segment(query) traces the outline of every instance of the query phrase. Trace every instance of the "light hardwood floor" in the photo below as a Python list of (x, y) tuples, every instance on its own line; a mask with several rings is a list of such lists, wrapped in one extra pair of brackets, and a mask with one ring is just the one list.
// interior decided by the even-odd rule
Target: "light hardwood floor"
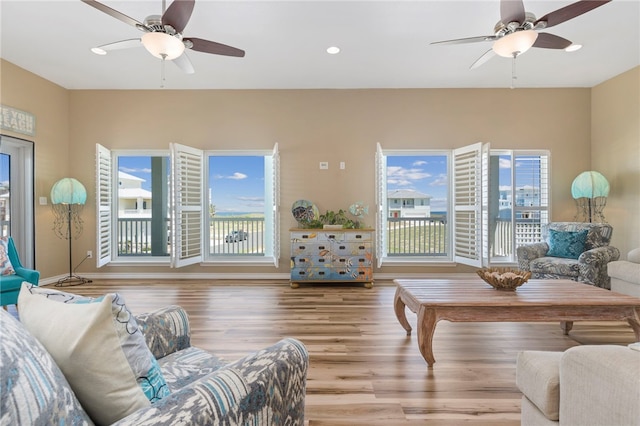
[[(211, 280), (102, 281), (61, 289), (69, 292), (92, 296), (114, 291), (122, 294), (133, 313), (141, 313), (170, 304), (181, 305), (189, 312), (193, 344), (213, 352), (227, 360), (234, 360), (287, 336), (298, 338), (307, 346), (310, 354), (306, 403), (306, 423), (310, 426), (445, 425), (520, 425), (520, 395), (515, 385), (515, 360), (519, 350), (562, 350), (581, 344), (627, 344), (634, 341), (634, 335), (628, 324), (621, 322), (576, 322), (570, 336), (564, 336), (558, 323), (460, 323), (440, 322), (434, 336), (434, 354), (437, 361), (433, 368), (428, 368), (417, 347), (416, 335), (407, 336), (395, 317), (393, 307), (394, 286), (392, 282), (377, 282), (372, 290), (355, 285), (314, 285), (291, 289), (287, 281), (248, 281), (236, 282)], [(408, 319), (415, 331), (415, 315), (408, 312)]]

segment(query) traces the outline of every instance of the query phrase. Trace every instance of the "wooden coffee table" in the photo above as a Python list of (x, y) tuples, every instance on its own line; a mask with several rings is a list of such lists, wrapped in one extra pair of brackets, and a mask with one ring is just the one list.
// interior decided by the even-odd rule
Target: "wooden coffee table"
[(597, 320), (627, 321), (633, 329), (637, 341), (640, 341), (640, 298), (624, 295), (589, 285), (568, 280), (530, 280), (515, 291), (497, 291), (477, 277), (466, 279), (399, 279), (393, 280), (397, 285), (394, 301), (394, 308), (397, 319), (410, 336), (412, 329), (405, 316), (405, 306), (417, 315), (417, 324), (418, 346), (429, 367), (436, 363), (431, 346), (437, 322), (441, 320), (456, 322), (540, 322), (559, 321), (565, 334), (571, 330), (574, 321)]

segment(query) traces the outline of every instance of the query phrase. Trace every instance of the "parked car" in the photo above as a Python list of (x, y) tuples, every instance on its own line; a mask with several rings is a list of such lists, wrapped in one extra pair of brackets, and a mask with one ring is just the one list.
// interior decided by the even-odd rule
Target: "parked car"
[(226, 236), (225, 238), (225, 242), (229, 243), (241, 241), (246, 240), (248, 236), (246, 232), (242, 230), (238, 230), (240, 231), (233, 231)]

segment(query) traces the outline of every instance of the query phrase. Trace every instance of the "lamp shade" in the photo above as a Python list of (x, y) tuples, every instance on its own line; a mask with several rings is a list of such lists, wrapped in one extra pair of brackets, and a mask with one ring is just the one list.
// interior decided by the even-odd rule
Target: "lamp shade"
[(77, 180), (73, 178), (63, 178), (54, 184), (51, 190), (51, 194), (50, 195), (52, 204), (79, 204), (84, 205), (86, 202), (87, 195), (85, 187)]
[(525, 30), (523, 31), (518, 31), (507, 35), (495, 41), (492, 48), (494, 52), (500, 56), (511, 58), (519, 55), (525, 52), (531, 48), (535, 42), (538, 36), (537, 32), (533, 30)]
[(184, 43), (177, 37), (161, 32), (150, 32), (144, 34), (141, 39), (144, 46), (153, 56), (162, 59), (171, 60), (181, 56), (185, 49)]
[(571, 187), (571, 191), (573, 199), (584, 198), (609, 197), (608, 196), (610, 188), (608, 181), (603, 175), (596, 171), (587, 171), (578, 175), (574, 180)]

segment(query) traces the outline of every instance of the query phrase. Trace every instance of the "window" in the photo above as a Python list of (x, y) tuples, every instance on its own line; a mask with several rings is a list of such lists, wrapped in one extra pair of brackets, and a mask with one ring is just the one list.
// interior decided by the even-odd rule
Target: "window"
[(449, 199), (449, 153), (445, 151), (406, 151), (400, 150), (383, 152), (379, 144), (376, 158), (378, 190), (376, 191), (378, 209), (377, 220), (377, 242), (378, 264), (384, 259), (391, 262), (395, 260), (409, 261), (424, 260), (451, 260), (447, 214)]
[(15, 242), (21, 262), (25, 267), (35, 268), (34, 205), (34, 143), (27, 141), (2, 135), (0, 139), (0, 237), (12, 236)]
[(545, 151), (490, 151), (489, 144), (480, 143), (450, 151), (417, 150), (409, 151), (384, 151), (378, 144), (377, 161), (377, 242), (378, 266), (383, 262), (452, 261), (477, 266), (502, 263), (509, 264), (516, 262), (515, 246), (541, 240), (541, 227), (549, 221), (549, 154)]
[[(145, 154), (130, 150), (112, 152), (103, 146), (97, 145), (98, 219), (98, 265), (101, 266), (115, 260), (122, 262), (170, 261), (172, 266), (177, 267), (207, 261), (277, 263), (279, 251), (276, 246), (278, 229), (278, 157), (277, 144), (273, 151), (222, 153), (208, 152), (172, 143), (168, 152), (159, 151)], [(251, 180), (251, 188), (234, 185), (238, 181)], [(230, 205), (233, 201), (240, 210), (232, 214)], [(228, 167), (237, 170), (225, 176)], [(111, 190), (116, 182), (117, 192)]]
[(542, 226), (549, 222), (549, 156), (547, 151), (492, 151), (490, 158), (490, 175), (495, 177), (490, 183), (489, 222), (489, 233), (490, 261), (495, 262), (516, 262), (515, 248), (524, 244), (530, 244), (541, 240)]

